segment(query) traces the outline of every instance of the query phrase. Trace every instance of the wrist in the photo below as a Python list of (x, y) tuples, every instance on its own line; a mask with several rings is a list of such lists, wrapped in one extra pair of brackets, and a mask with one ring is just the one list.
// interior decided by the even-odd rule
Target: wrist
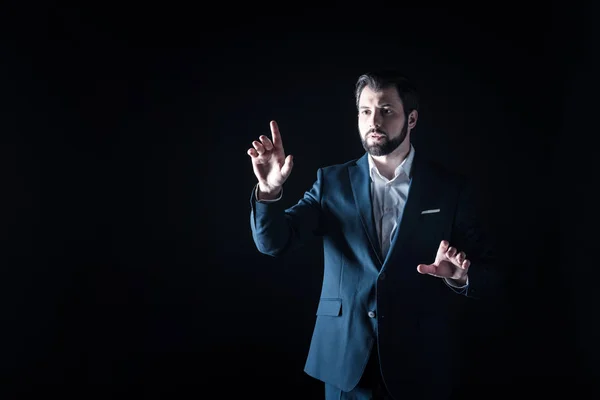
[(279, 195), (281, 191), (281, 187), (273, 188), (271, 188), (265, 187), (259, 183), (257, 192), (257, 196), (259, 200), (272, 200), (276, 199)]

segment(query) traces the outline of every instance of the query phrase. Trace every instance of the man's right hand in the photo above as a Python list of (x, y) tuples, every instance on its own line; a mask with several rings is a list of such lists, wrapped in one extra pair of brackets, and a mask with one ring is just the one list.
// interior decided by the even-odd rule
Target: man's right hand
[(251, 158), (254, 173), (258, 180), (259, 188), (259, 194), (261, 199), (273, 199), (278, 196), (284, 183), (290, 175), (293, 165), (293, 155), (284, 156), (285, 154), (278, 126), (275, 121), (271, 121), (270, 125), (272, 136), (272, 141), (267, 136), (263, 135), (259, 136), (259, 141), (252, 141), (253, 148), (248, 149), (247, 153)]

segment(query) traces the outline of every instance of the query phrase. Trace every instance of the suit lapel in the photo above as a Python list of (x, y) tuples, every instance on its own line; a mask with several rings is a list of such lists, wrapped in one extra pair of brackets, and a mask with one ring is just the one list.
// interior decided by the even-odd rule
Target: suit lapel
[(358, 160), (355, 165), (349, 167), (350, 180), (356, 206), (362, 223), (372, 248), (373, 249), (380, 267), (383, 265), (381, 254), (381, 249), (377, 235), (373, 213), (371, 194), (369, 168), (367, 154), (366, 154)]
[(418, 223), (423, 202), (427, 198), (432, 195), (436, 186), (437, 178), (434, 173), (423, 158), (415, 155), (411, 172), (411, 181), (409, 193), (399, 226), (395, 233), (390, 246), (390, 250), (385, 260), (386, 261), (392, 258), (392, 253), (398, 250), (398, 243), (408, 243), (408, 240), (416, 227)]

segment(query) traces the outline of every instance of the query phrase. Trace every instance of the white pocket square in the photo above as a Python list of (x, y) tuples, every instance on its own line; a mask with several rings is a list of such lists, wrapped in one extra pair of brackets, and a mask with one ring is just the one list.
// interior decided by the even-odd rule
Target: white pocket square
[(436, 213), (440, 212), (440, 209), (432, 209), (428, 210), (425, 210), (420, 213), (422, 214), (429, 214)]

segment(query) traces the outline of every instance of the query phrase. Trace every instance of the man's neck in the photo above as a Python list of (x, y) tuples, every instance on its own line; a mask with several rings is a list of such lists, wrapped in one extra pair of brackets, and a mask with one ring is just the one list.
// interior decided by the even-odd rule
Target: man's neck
[(385, 156), (371, 156), (380, 174), (390, 180), (394, 178), (395, 171), (400, 164), (408, 157), (410, 150), (410, 143), (407, 143), (406, 147), (404, 144), (400, 146), (391, 153)]

